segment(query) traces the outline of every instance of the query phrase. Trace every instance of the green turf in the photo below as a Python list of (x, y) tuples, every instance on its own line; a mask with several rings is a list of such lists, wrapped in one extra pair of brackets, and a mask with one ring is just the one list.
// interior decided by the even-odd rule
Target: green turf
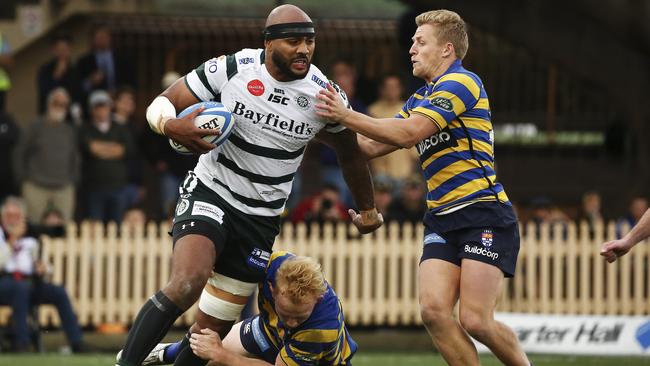
[[(64, 356), (57, 354), (31, 355), (18, 355), (0, 354), (0, 366), (85, 366), (114, 365), (114, 355), (107, 355)], [(355, 356), (352, 363), (356, 366), (362, 365), (383, 366), (410, 366), (421, 365), (432, 366), (445, 365), (441, 357), (437, 355), (421, 353), (410, 353), (406, 354), (396, 353), (366, 353)], [(565, 356), (552, 356), (540, 355), (530, 357), (536, 366), (548, 365), (603, 366), (609, 365), (618, 366), (650, 365), (650, 357), (587, 357)], [(501, 365), (494, 357), (484, 355), (481, 359), (482, 365), (486, 366)]]

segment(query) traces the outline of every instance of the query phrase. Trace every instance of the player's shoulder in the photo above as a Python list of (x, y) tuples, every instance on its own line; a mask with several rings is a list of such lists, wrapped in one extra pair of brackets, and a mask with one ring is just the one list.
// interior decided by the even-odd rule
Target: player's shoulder
[(440, 78), (436, 83), (437, 87), (449, 88), (453, 88), (459, 84), (471, 90), (471, 89), (482, 88), (483, 84), (480, 78), (477, 74), (466, 69), (461, 67), (440, 77)]
[(419, 88), (408, 98), (407, 103), (408, 104), (414, 100), (420, 100), (425, 98), (427, 94), (428, 88), (428, 84), (427, 86), (426, 84)]
[(230, 79), (239, 73), (244, 73), (248, 71), (258, 71), (264, 62), (265, 55), (263, 49), (256, 49), (246, 48), (229, 55), (225, 55), (223, 62), (226, 62), (228, 77)]
[(308, 76), (313, 83), (319, 87), (323, 89), (327, 89), (328, 84), (332, 86), (335, 90), (343, 99), (346, 105), (349, 107), (349, 101), (347, 96), (343, 89), (337, 84), (332, 80), (327, 77), (319, 68), (312, 64), (312, 66), (310, 69), (310, 73)]

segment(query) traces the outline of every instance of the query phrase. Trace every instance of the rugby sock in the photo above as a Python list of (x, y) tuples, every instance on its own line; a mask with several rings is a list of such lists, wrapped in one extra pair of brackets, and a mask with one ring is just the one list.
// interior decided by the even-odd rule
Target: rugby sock
[(160, 291), (147, 301), (138, 314), (128, 336), (127, 341), (122, 353), (121, 358), (118, 362), (119, 365), (130, 366), (140, 365), (149, 353), (161, 340), (174, 322), (174, 321), (184, 312)]
[(178, 356), (179, 353), (182, 348), (183, 341), (187, 340), (188, 338), (187, 334), (182, 340), (172, 344), (165, 348), (163, 356), (163, 361), (167, 364), (173, 364)]
[(209, 362), (206, 360), (204, 360), (195, 355), (191, 349), (189, 341), (190, 334), (188, 332), (181, 342), (180, 351), (174, 363), (175, 366), (204, 366)]

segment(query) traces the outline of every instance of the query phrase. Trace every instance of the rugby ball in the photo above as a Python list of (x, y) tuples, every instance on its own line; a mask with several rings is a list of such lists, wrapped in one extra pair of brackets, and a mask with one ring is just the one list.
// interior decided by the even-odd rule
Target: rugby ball
[[(218, 129), (222, 132), (219, 136), (209, 135), (204, 136), (203, 140), (218, 146), (226, 141), (234, 126), (235, 121), (231, 113), (222, 103), (216, 102), (201, 102), (190, 106), (177, 115), (177, 118), (181, 118), (189, 114), (193, 111), (203, 106), (205, 109), (197, 115), (193, 121), (196, 126), (201, 129)], [(181, 154), (192, 154), (192, 152), (184, 146), (174, 141), (170, 137), (169, 142), (175, 151)]]

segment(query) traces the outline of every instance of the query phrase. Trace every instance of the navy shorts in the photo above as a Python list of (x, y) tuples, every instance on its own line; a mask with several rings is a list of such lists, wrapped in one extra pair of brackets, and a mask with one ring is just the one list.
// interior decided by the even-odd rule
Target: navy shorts
[(269, 363), (274, 365), (279, 351), (267, 337), (262, 327), (260, 316), (258, 315), (243, 320), (240, 329), (240, 340), (245, 350), (250, 354)]
[(514, 276), (520, 244), (519, 230), (516, 215), (510, 205), (494, 202), (482, 202), (471, 205), (456, 212), (444, 215), (435, 215), (431, 213), (426, 213), (424, 221), (425, 227), (424, 232), (423, 253), (420, 262), (429, 259), (441, 259), (460, 266), (462, 258), (467, 258), (490, 264), (500, 269), (507, 278)]
[(195, 173), (190, 171), (182, 184), (180, 189), (181, 193), (176, 207), (173, 227), (171, 232), (174, 245), (181, 238), (190, 234), (196, 234), (208, 237), (214, 244), (218, 257), (214, 266), (214, 272), (245, 282), (252, 283), (260, 282), (264, 279), (267, 264), (272, 251), (272, 247), (280, 228), (280, 218), (248, 215), (236, 209), (199, 180)]

